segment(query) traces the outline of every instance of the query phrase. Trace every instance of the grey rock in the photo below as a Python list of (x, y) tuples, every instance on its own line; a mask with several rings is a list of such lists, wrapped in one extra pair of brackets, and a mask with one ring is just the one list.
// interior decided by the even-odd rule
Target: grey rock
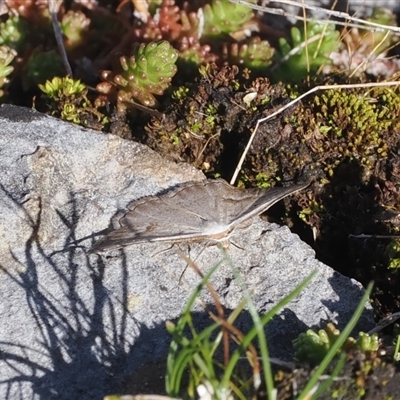
[[(200, 279), (190, 267), (183, 274), (186, 264), (174, 248), (159, 244), (140, 244), (100, 255), (89, 254), (88, 250), (110, 224), (111, 217), (134, 199), (168, 189), (183, 181), (204, 179), (203, 175), (191, 167), (167, 162), (145, 146), (108, 135), (83, 129), (23, 108), (3, 105), (0, 109), (0, 316), (1, 320), (0, 339), (0, 399), (101, 399), (104, 395), (117, 392), (156, 392), (162, 385), (163, 367), (170, 340), (165, 328), (165, 321), (178, 319), (190, 295)], [(318, 273), (311, 284), (268, 325), (267, 332), (271, 356), (289, 360), (292, 355), (291, 340), (304, 330), (330, 320), (342, 327), (348, 322), (364, 291), (360, 284), (337, 273), (315, 259), (314, 251), (287, 229), (257, 218), (251, 226), (235, 233), (227, 255), (217, 247), (204, 247), (201, 243), (180, 247), (204, 272), (221, 260), (221, 264), (211, 281), (228, 313), (239, 305), (246, 288), (260, 313), (268, 311), (315, 269)], [(205, 290), (194, 310), (193, 319), (199, 330), (211, 322), (203, 306), (214, 303)], [(372, 313), (368, 307), (359, 325), (366, 331), (373, 326)], [(245, 310), (238, 320), (239, 328), (247, 331), (252, 322)]]

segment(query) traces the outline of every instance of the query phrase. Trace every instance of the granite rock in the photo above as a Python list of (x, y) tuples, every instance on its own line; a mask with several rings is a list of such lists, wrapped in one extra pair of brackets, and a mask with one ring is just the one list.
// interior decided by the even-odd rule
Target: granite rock
[[(0, 108), (0, 316), (1, 320), (0, 341), (0, 399), (100, 399), (106, 394), (118, 392), (161, 392), (164, 363), (170, 340), (165, 328), (165, 321), (177, 319), (200, 279), (192, 269), (185, 270), (186, 263), (176, 249), (164, 244), (141, 244), (98, 255), (88, 251), (109, 225), (111, 217), (133, 200), (165, 190), (185, 181), (205, 179), (200, 172), (186, 165), (168, 162), (143, 145), (72, 125), (27, 109), (5, 105)], [(363, 293), (362, 286), (316, 260), (314, 251), (286, 228), (257, 219), (244, 230), (238, 230), (231, 240), (239, 246), (231, 246), (226, 254), (215, 246), (205, 247), (201, 243), (180, 247), (204, 272), (217, 263), (222, 262), (211, 280), (228, 315), (241, 302), (244, 290), (248, 290), (258, 310), (263, 313), (269, 310), (313, 271), (318, 271), (311, 284), (266, 327), (271, 355), (286, 360), (292, 358), (291, 340), (309, 327), (317, 327), (330, 320), (342, 327), (347, 323)], [(204, 290), (194, 310), (193, 321), (200, 328), (210, 323), (205, 307), (212, 304), (212, 298)], [(360, 321), (362, 329), (367, 330), (374, 324), (370, 307)], [(238, 320), (239, 328), (245, 331), (251, 326), (251, 319), (245, 310)]]

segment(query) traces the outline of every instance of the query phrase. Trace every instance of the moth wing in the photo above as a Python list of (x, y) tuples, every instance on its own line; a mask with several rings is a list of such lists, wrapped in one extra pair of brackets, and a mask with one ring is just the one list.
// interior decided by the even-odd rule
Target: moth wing
[(191, 182), (182, 185), (159, 196), (152, 196), (132, 202), (128, 207), (128, 211), (117, 220), (116, 228), (94, 246), (93, 251), (101, 251), (109, 248), (122, 247), (134, 243), (162, 241), (174, 242), (192, 240), (199, 240), (215, 235), (221, 236), (235, 226), (265, 211), (281, 199), (306, 187), (310, 183), (305, 183), (283, 188), (277, 187), (267, 190), (249, 189), (245, 190), (234, 187), (222, 180)]
[(235, 226), (240, 224), (248, 219), (261, 214), (267, 210), (279, 201), (290, 195), (299, 191), (307, 187), (311, 183), (307, 182), (287, 187), (276, 187), (264, 190), (260, 190), (256, 193), (254, 193), (254, 198), (248, 197), (246, 202), (242, 204), (243, 206), (242, 210), (233, 210), (237, 214), (228, 216), (232, 219), (231, 225)]
[(205, 186), (205, 189), (208, 193), (208, 197), (214, 199), (208, 203), (213, 212), (214, 220), (220, 224), (232, 227), (237, 225), (251, 218), (264, 212), (273, 205), (285, 197), (302, 189), (308, 186), (309, 182), (295, 185), (288, 187), (276, 187), (269, 189), (262, 190), (258, 189), (240, 189), (232, 186), (222, 180), (216, 180)]
[(209, 236), (209, 218), (202, 215), (200, 207), (192, 209), (191, 196), (195, 195), (199, 190), (190, 185), (188, 193), (183, 187), (179, 187), (159, 196), (153, 196), (145, 198), (132, 202), (128, 207), (128, 211), (118, 218), (115, 222), (116, 228), (107, 234), (105, 238), (96, 243), (93, 249), (94, 252), (114, 248), (123, 247), (130, 244), (137, 243), (161, 241), (177, 242), (188, 240), (199, 240)]

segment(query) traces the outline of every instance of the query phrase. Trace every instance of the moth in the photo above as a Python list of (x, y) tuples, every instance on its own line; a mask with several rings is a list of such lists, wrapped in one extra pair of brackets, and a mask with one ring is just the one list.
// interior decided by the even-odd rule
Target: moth
[(204, 241), (225, 242), (234, 229), (252, 218), (261, 214), (283, 198), (307, 187), (310, 182), (297, 184), (289, 187), (276, 187), (269, 189), (240, 189), (232, 186), (222, 179), (184, 183), (163, 194), (142, 198), (129, 204), (126, 211), (115, 220), (115, 227), (101, 240), (96, 243), (91, 251), (98, 252), (144, 242), (166, 242)]

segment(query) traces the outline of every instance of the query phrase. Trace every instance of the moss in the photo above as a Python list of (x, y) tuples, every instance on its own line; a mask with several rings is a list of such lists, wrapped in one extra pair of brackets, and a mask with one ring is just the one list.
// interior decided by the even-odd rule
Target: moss
[[(324, 91), (305, 99), (273, 120), (260, 125), (241, 171), (240, 180), (246, 186), (268, 186), (279, 180), (290, 181), (301, 175), (308, 175), (316, 180), (313, 193), (305, 192), (297, 195), (300, 218), (312, 227), (316, 241), (311, 241), (319, 258), (339, 271), (357, 279), (366, 284), (373, 279), (377, 282), (373, 301), (381, 307), (385, 304), (385, 312), (395, 312), (400, 305), (400, 276), (397, 268), (388, 269), (389, 263), (387, 249), (390, 239), (377, 238), (373, 235), (398, 235), (400, 224), (398, 213), (400, 209), (400, 197), (398, 193), (400, 182), (400, 88), (389, 89), (381, 87), (353, 89), (347, 91), (339, 89)], [(274, 110), (271, 103), (276, 107), (281, 106), (293, 93), (304, 92), (301, 87), (288, 87), (284, 89), (271, 85), (261, 92), (271, 99), (263, 113), (264, 117)], [(240, 112), (241, 122), (248, 124), (241, 129), (234, 126), (242, 136), (229, 136), (233, 140), (239, 140), (238, 155), (249, 137), (245, 130), (251, 131), (262, 108), (257, 100), (254, 112), (253, 101), (247, 111), (255, 117), (252, 127), (250, 116)], [(283, 96), (275, 96), (278, 89)], [(372, 235), (364, 238), (360, 234)], [(295, 212), (289, 212), (292, 219)]]
[[(249, 153), (249, 162), (245, 165), (244, 174), (249, 177), (262, 173), (268, 176), (280, 175), (286, 180), (292, 179), (303, 170), (319, 177), (319, 182), (326, 184), (331, 181), (339, 166), (344, 163), (357, 163), (363, 172), (362, 182), (367, 183), (372, 175), (376, 174), (376, 169), (385, 164), (390, 153), (399, 143), (400, 135), (400, 91), (381, 88), (375, 88), (368, 91), (361, 89), (351, 91), (329, 90), (304, 101), (301, 107), (296, 106), (277, 123), (279, 134), (275, 133), (272, 127), (267, 123), (259, 129)], [(385, 171), (383, 169), (380, 174), (383, 179)]]
[[(282, 85), (272, 86), (266, 78), (258, 78), (252, 81), (239, 77), (239, 67), (227, 67), (219, 68), (215, 65), (209, 65), (200, 69), (200, 76), (192, 86), (186, 90), (180, 89), (175, 95), (162, 117), (154, 116), (147, 128), (148, 136), (145, 143), (166, 157), (190, 163), (201, 168), (209, 175), (214, 176), (217, 172), (227, 179), (231, 176), (238, 160), (246, 144), (257, 119), (262, 117), (265, 112), (271, 108), (273, 100), (278, 102), (286, 96)], [(271, 178), (269, 185), (274, 184)], [(252, 100), (248, 102), (250, 93)], [(242, 176), (243, 181), (247, 180)]]
[(399, 90), (388, 90), (384, 88), (376, 88), (369, 91), (362, 89), (351, 91), (345, 91), (338, 89), (326, 91), (307, 102), (304, 109), (297, 114), (296, 129), (299, 134), (299, 138), (308, 148), (311, 153), (321, 155), (313, 158), (330, 177), (335, 167), (345, 158), (351, 161), (357, 160), (361, 166), (366, 168), (367, 175), (374, 168), (381, 158), (387, 156), (389, 147), (395, 144), (398, 139), (398, 133), (393, 136), (392, 131), (398, 132), (400, 125)]

